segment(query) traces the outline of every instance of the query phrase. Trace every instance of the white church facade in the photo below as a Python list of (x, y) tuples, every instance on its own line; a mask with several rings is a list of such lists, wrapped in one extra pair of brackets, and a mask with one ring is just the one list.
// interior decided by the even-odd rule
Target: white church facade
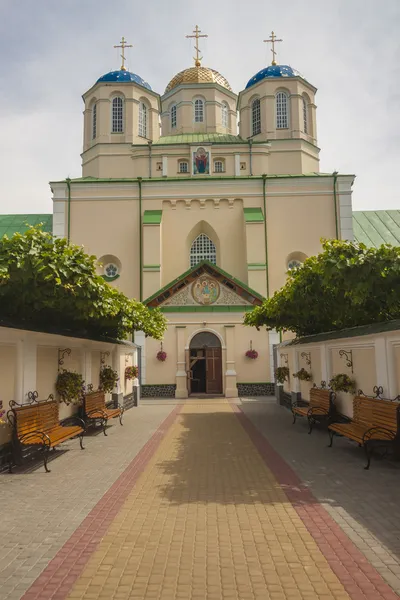
[[(84, 95), (84, 136), (81, 178), (50, 183), (53, 194), (53, 234), (65, 237), (99, 257), (99, 270), (107, 280), (127, 294), (163, 311), (169, 321), (163, 344), (136, 334), (135, 342), (142, 346), (141, 382), (143, 395), (186, 397), (201, 394), (236, 396), (241, 393), (266, 393), (273, 378), (272, 346), (280, 341), (275, 332), (257, 331), (242, 325), (244, 314), (284, 285), (288, 269), (321, 250), (320, 238), (353, 239), (351, 195), (354, 175), (320, 172), (317, 130), (316, 88), (290, 66), (274, 64), (260, 70), (237, 95), (219, 72), (202, 66), (198, 51), (195, 64), (174, 76), (160, 96), (144, 79), (122, 67), (99, 78)], [(201, 32), (195, 27), (196, 50)]]

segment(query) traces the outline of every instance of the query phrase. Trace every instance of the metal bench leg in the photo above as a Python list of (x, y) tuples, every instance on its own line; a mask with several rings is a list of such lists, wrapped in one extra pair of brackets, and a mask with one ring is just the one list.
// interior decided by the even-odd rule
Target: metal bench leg
[(313, 427), (315, 423), (315, 421), (312, 417), (308, 417), (309, 427), (308, 435), (309, 434), (313, 433), (312, 432)]
[(292, 412), (293, 416), (293, 420), (292, 424), (295, 424), (297, 416), (295, 412)]
[(122, 420), (123, 415), (123, 411), (122, 410), (119, 416), (119, 421), (121, 426), (123, 425)]
[(79, 436), (80, 446), (82, 450), (86, 448), (83, 445), (83, 437), (85, 432), (84, 432)]
[(102, 419), (102, 422), (103, 432), (106, 437), (108, 435), (106, 431), (107, 419), (103, 418), (105, 419)]
[(365, 470), (369, 470), (371, 459), (372, 453), (372, 449), (373, 448), (369, 449), (369, 444), (367, 443), (365, 443), (364, 448), (367, 460), (367, 464), (364, 468)]
[(328, 430), (329, 435), (330, 439), (330, 443), (328, 447), (332, 447), (333, 443), (334, 431), (330, 430)]
[(50, 447), (45, 446), (44, 449), (44, 457), (43, 455), (44, 466), (46, 473), (50, 473), (51, 472), (47, 465), (49, 452), (50, 451)]

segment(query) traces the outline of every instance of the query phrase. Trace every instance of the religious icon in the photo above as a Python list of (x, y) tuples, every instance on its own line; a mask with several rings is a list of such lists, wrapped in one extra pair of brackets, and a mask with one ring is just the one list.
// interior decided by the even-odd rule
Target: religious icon
[(199, 147), (193, 154), (193, 174), (209, 174), (209, 153), (203, 147)]
[(218, 299), (220, 292), (220, 288), (218, 282), (212, 279), (208, 276), (203, 275), (193, 284), (192, 289), (192, 295), (196, 302), (203, 305), (207, 305), (212, 304)]

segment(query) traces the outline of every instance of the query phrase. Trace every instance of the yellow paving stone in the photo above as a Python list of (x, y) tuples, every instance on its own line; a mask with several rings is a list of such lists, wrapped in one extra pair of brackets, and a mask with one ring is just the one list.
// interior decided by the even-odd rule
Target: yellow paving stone
[(171, 600), (279, 600), (322, 598), (329, 600), (349, 600), (348, 596), (280, 486), (263, 461), (226, 400), (187, 402), (152, 457), (105, 534), (69, 595), (72, 600), (108, 597), (112, 599)]

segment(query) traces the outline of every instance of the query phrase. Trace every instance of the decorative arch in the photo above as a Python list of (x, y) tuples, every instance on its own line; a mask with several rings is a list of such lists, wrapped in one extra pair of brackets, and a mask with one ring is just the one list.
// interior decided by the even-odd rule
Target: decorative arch
[(220, 262), (220, 241), (218, 235), (214, 229), (207, 221), (201, 220), (191, 229), (187, 236), (186, 241), (186, 254), (189, 258), (189, 265), (190, 263), (190, 256), (191, 248), (193, 243), (202, 233), (206, 235), (211, 241), (214, 244), (216, 252), (216, 264)]
[(187, 340), (187, 343), (185, 347), (185, 350), (189, 350), (192, 339), (198, 334), (204, 332), (208, 332), (214, 334), (219, 340), (221, 344), (221, 347), (223, 350), (226, 349), (225, 341), (219, 332), (211, 328), (205, 327), (196, 330), (190, 334)]
[(308, 257), (306, 254), (300, 251), (296, 251), (289, 254), (286, 259), (286, 271), (291, 270), (291, 269), (301, 265)]

